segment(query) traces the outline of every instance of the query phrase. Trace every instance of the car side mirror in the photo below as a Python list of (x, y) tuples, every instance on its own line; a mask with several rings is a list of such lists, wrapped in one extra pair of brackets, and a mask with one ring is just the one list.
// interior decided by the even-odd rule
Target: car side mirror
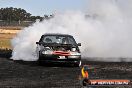
[(36, 44), (41, 44), (38, 42), (36, 42)]
[(81, 43), (76, 44), (79, 46), (81, 46)]

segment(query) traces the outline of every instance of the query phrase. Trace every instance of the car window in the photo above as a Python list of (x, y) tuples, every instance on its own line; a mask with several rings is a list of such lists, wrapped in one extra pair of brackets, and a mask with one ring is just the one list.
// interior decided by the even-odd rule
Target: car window
[(63, 43), (64, 41), (65, 38), (66, 40), (66, 37), (60, 36), (45, 36), (42, 40), (43, 42), (48, 43)]
[(73, 37), (68, 37), (69, 43), (70, 44), (75, 45), (76, 43)]
[(76, 43), (73, 37), (61, 36), (57, 36), (59, 35), (55, 36), (57, 35), (47, 35), (43, 37), (42, 41), (45, 43), (56, 43), (67, 44), (71, 44), (75, 45)]

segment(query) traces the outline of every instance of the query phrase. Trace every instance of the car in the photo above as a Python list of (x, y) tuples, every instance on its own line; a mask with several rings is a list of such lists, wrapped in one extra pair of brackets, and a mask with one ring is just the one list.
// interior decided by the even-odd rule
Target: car
[(52, 63), (69, 63), (74, 65), (75, 66), (81, 66), (81, 53), (79, 47), (80, 45), (81, 47), (81, 43), (76, 43), (76, 42), (72, 35), (64, 34), (49, 33), (47, 34), (42, 35), (39, 41), (40, 42), (36, 42), (37, 46), (36, 50), (37, 54), (38, 61), (41, 65), (43, 62)]

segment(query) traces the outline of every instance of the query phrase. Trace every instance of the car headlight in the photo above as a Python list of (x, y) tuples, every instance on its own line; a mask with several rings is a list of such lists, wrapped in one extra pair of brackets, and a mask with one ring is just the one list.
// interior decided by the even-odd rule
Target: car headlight
[(50, 50), (46, 50), (48, 51), (42, 51), (42, 54), (50, 54), (54, 53)]
[(69, 54), (73, 55), (78, 56), (82, 55), (80, 53), (76, 52), (72, 52)]
[(72, 48), (71, 52), (72, 50), (73, 52), (76, 51), (76, 48)]
[(72, 52), (70, 53), (71, 55), (67, 57), (70, 58), (73, 59), (71, 58), (75, 59), (80, 58), (81, 54), (77, 52)]

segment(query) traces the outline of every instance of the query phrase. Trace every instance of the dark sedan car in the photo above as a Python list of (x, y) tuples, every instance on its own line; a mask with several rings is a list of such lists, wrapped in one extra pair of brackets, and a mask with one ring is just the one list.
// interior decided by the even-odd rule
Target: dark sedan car
[(78, 46), (81, 46), (81, 43), (79, 43), (77, 44), (74, 38), (73, 37), (73, 36), (65, 34), (46, 34), (42, 35), (39, 41), (40, 42), (36, 42), (37, 46), (37, 50), (36, 48), (38, 60), (41, 64), (43, 62), (47, 62), (50, 63), (48, 62), (56, 63), (54, 62), (67, 63), (74, 64), (76, 66), (81, 66), (81, 54)]

